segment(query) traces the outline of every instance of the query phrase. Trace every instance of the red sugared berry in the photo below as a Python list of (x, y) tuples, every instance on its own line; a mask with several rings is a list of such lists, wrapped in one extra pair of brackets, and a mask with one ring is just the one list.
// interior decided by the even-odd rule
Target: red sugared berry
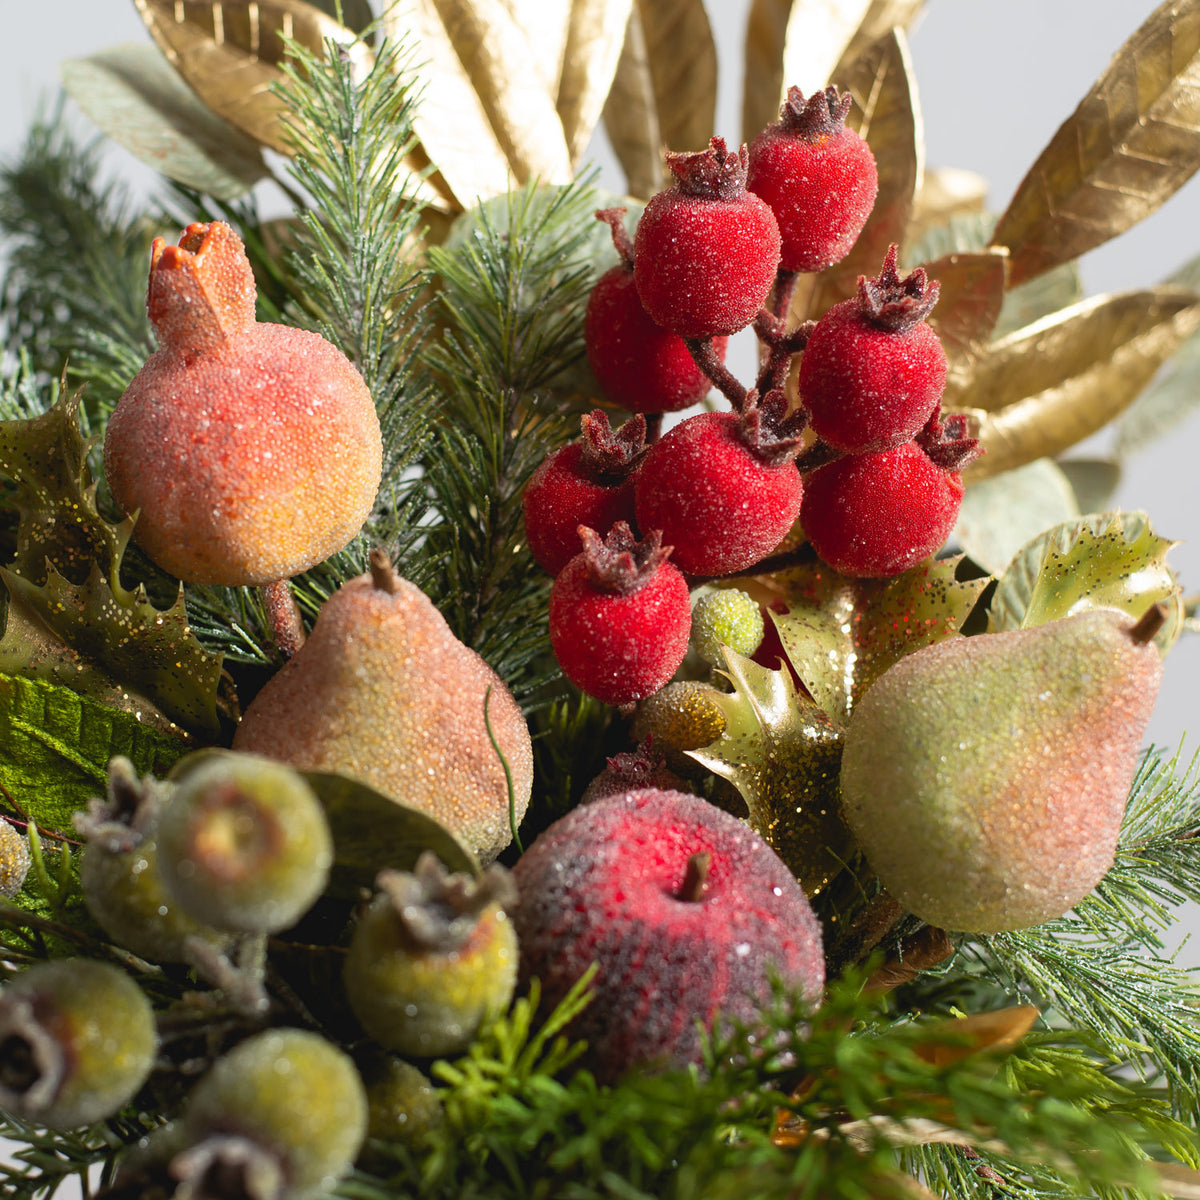
[(685, 657), (690, 627), (689, 589), (681, 573), (665, 560), (671, 549), (662, 547), (658, 531), (638, 543), (626, 523), (618, 522), (604, 540), (591, 529), (579, 528), (584, 548), (557, 576), (549, 600), (550, 640), (563, 673), (584, 691), (607, 704), (624, 705), (654, 693), (670, 679)]
[(788, 271), (817, 272), (844, 258), (854, 244), (872, 210), (879, 187), (875, 159), (865, 140), (844, 125), (852, 99), (831, 86), (805, 100), (799, 88), (790, 87), (778, 121), (764, 129), (750, 146), (747, 188), (768, 203), (776, 217), (782, 238), (781, 267)]
[[(591, 294), (585, 317), (585, 341), (589, 366), (608, 399), (630, 411), (651, 414), (680, 411), (700, 401), (712, 387), (711, 380), (697, 366), (682, 338), (657, 324), (645, 310), (635, 288), (632, 245), (620, 221), (624, 209), (606, 209), (595, 214), (612, 225), (614, 241), (623, 261), (600, 277)], [(713, 353), (723, 362), (728, 338), (714, 338)]]
[(662, 529), (664, 539), (674, 547), (672, 559), (681, 570), (693, 575), (722, 575), (754, 565), (779, 545), (799, 514), (803, 485), (794, 461), (803, 424), (802, 414), (785, 415), (786, 399), (777, 391), (756, 405), (752, 393), (744, 413), (701, 413), (680, 423), (651, 448), (639, 471), (635, 486), (636, 513), (640, 528)]
[(938, 299), (939, 284), (928, 281), (921, 267), (902, 279), (896, 271), (896, 246), (890, 248), (878, 279), (859, 278), (859, 294), (830, 308), (811, 332), (800, 363), (799, 390), (814, 432), (830, 446), (851, 454), (882, 451), (912, 439), (937, 410), (946, 379), (947, 361), (938, 336), (924, 321)]
[(640, 219), (635, 236), (634, 281), (643, 305), (655, 322), (689, 340), (731, 334), (751, 323), (769, 294), (779, 265), (780, 239), (776, 220), (767, 204), (745, 188), (748, 153), (745, 146), (731, 154), (721, 138), (713, 138), (707, 151), (688, 154), (667, 154), (667, 161), (678, 183), (650, 199)]
[(556, 575), (581, 551), (578, 529), (581, 523), (605, 535), (618, 521), (634, 522), (633, 471), (646, 452), (646, 421), (640, 414), (616, 431), (612, 431), (605, 413), (598, 409), (581, 418), (582, 437), (553, 453), (539, 466), (527, 484), (523, 497), (526, 538), (535, 560), (551, 575)]
[(815, 1002), (825, 981), (819, 928), (802, 890), (778, 856), (743, 822), (699, 798), (677, 792), (651, 789), (619, 793), (577, 808), (545, 831), (513, 868), (521, 897), (513, 916), (520, 948), (522, 976), (540, 978), (547, 1006), (558, 1001), (594, 961), (598, 966), (589, 1004), (572, 1025), (572, 1033), (588, 1041), (588, 1064), (602, 1082), (611, 1082), (633, 1067), (700, 1064), (703, 1039), (697, 1023), (711, 1027), (717, 1016), (756, 1025), (760, 1006), (771, 998), (773, 977)]
[(955, 524), (964, 490), (958, 469), (978, 454), (975, 440), (965, 436), (965, 420), (948, 418), (945, 428), (933, 421), (918, 442), (908, 442), (886, 451), (848, 456), (818, 468), (806, 476), (801, 518), (804, 531), (819, 557), (842, 574), (855, 577), (883, 577), (899, 574), (940, 549)]

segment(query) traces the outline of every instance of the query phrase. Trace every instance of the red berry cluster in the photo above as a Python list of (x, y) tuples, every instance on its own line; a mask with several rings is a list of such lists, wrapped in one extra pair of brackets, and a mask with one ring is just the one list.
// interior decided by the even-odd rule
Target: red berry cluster
[[(650, 199), (630, 240), (617, 208), (595, 214), (610, 225), (621, 262), (599, 279), (588, 305), (585, 334), (589, 363), (607, 398), (638, 415), (615, 433), (599, 409), (583, 419), (583, 438), (555, 453), (535, 473), (524, 496), (527, 539), (538, 562), (557, 578), (551, 596), (551, 640), (564, 673), (586, 691), (614, 705), (641, 699), (666, 683), (683, 660), (690, 626), (685, 575), (706, 577), (742, 572), (761, 564), (800, 521), (818, 556), (847, 575), (895, 575), (939, 548), (953, 524), (963, 489), (957, 470), (976, 452), (962, 420), (939, 420), (947, 360), (926, 320), (939, 292), (920, 269), (900, 279), (893, 247), (877, 279), (861, 279), (858, 297), (833, 307), (820, 321), (788, 329), (790, 300), (798, 272), (821, 270), (847, 255), (870, 215), (879, 185), (871, 149), (844, 123), (852, 100), (832, 87), (807, 99), (793, 87), (777, 122), (735, 153), (716, 137), (705, 152), (667, 154), (675, 184)], [(752, 324), (764, 348), (754, 387), (744, 387), (724, 365), (726, 337)], [(734, 409), (690, 416), (660, 437), (661, 414), (685, 409), (703, 398), (714, 384)], [(799, 406), (790, 407), (784, 391), (792, 358), (802, 351)]]

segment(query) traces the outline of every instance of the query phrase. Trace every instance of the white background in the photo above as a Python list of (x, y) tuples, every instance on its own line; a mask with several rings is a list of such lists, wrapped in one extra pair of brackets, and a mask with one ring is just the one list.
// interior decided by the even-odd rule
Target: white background
[[(1150, 0), (932, 0), (910, 40), (925, 121), (928, 164), (973, 169), (991, 180), (990, 207), (1002, 210), (1029, 165), (1123, 41), (1157, 6)], [(56, 85), (58, 63), (117, 42), (147, 38), (131, 0), (0, 0), (3, 38), (9, 48), (0, 81), (0, 157), (12, 157), (37, 106)], [(1166, 441), (1128, 463), (1117, 501), (1122, 507), (1147, 509), (1159, 534), (1185, 541), (1171, 553), (1187, 593), (1200, 592), (1200, 412)], [(1158, 282), (1200, 250), (1200, 182), (1194, 180), (1155, 215), (1082, 261), (1087, 293), (1143, 287)], [(1174, 749), (1190, 727), (1189, 750), (1200, 746), (1200, 636), (1183, 639), (1169, 657), (1150, 738)], [(740, 133), (742, 32), (749, 0), (707, 0), (721, 63), (717, 132), (736, 142)], [(120, 149), (112, 150), (110, 167), (141, 191), (152, 186), (152, 176)], [(1200, 964), (1200, 948), (1186, 946), (1181, 958)], [(1103, 437), (1089, 449), (1103, 449)]]

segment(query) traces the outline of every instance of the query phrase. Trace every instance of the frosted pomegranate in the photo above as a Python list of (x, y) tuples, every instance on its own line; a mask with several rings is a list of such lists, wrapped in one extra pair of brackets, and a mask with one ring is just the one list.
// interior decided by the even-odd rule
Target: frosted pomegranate
[(381, 476), (381, 433), (372, 397), (360, 375), (340, 351), (316, 333), (255, 320), (255, 281), (240, 238), (227, 224), (216, 222), (188, 226), (176, 247), (154, 240), (147, 306), (160, 346), (132, 381), (109, 420), (104, 447), (105, 472), (116, 502), (128, 513), (138, 513), (133, 537), (156, 563), (182, 580), (227, 586), (268, 584), (299, 574), (345, 546), (361, 528), (373, 504)]

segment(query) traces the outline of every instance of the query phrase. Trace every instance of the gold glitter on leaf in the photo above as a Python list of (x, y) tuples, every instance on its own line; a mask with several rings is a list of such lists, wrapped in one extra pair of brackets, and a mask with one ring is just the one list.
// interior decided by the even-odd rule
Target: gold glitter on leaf
[(774, 577), (788, 610), (785, 614), (770, 612), (790, 661), (818, 707), (833, 721), (844, 724), (857, 701), (875, 679), (900, 658), (924, 646), (955, 635), (981, 595), (988, 578), (959, 583), (954, 577), (959, 558), (927, 561), (895, 577), (884, 579), (851, 579), (820, 563), (797, 567)]
[(851, 851), (852, 840), (840, 816), (839, 779), (843, 731), (796, 689), (788, 671), (767, 669), (725, 648), (726, 674), (734, 687), (733, 693), (714, 693), (712, 700), (725, 716), (726, 729), (712, 745), (687, 753), (717, 775), (733, 783), (747, 803), (752, 827), (775, 849), (809, 895), (815, 894), (838, 872)]
[(1053, 137), (1025, 177), (997, 225), (995, 242), (1011, 249), (1011, 280), (1016, 285), (1107, 241), (1152, 213), (1190, 178), (1200, 164), (1200, 0), (1161, 5), (1115, 55), (1110, 65)]
[(574, 0), (570, 5), (565, 48), (561, 61), (561, 74), (558, 81), (556, 107), (563, 129), (571, 162), (578, 164), (601, 114), (615, 74), (634, 0)]
[(1165, 557), (1175, 543), (1155, 535), (1145, 512), (1113, 512), (1087, 515), (1048, 530), (1022, 548), (999, 581), (988, 610), (988, 632), (1028, 628), (1092, 608), (1115, 608), (1139, 618), (1153, 603), (1164, 603), (1169, 611), (1166, 622), (1154, 641), (1164, 655), (1179, 635), (1184, 617), (1181, 588)]

